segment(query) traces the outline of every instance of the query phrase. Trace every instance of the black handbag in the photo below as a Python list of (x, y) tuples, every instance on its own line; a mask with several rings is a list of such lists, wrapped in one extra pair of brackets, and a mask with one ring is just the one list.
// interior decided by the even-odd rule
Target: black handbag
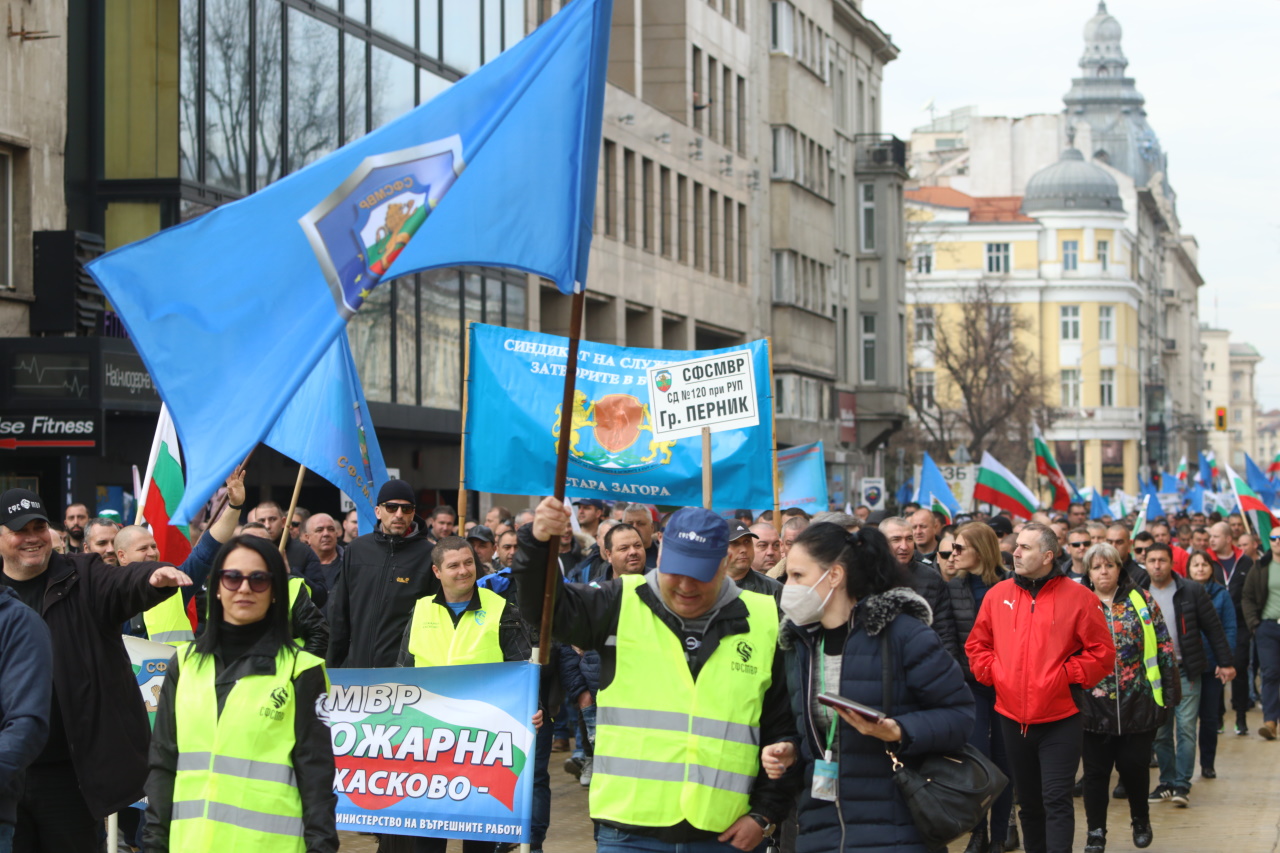
[[(927, 848), (942, 848), (948, 843), (970, 832), (985, 816), (995, 799), (1008, 783), (1007, 777), (981, 752), (966, 743), (961, 749), (902, 760), (886, 745), (886, 751), (892, 761), (893, 779), (909, 809), (914, 823)], [(891, 716), (893, 677), (891, 650), (887, 635), (882, 635), (881, 643), (883, 670), (883, 710), (887, 718)]]

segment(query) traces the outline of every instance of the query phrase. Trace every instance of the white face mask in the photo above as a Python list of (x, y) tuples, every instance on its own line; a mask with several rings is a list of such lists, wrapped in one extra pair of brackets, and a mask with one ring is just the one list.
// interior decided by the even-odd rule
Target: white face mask
[(829, 569), (812, 587), (788, 582), (782, 590), (780, 605), (783, 614), (795, 624), (801, 626), (811, 625), (821, 620), (826, 605), (835, 589), (829, 590), (825, 598), (820, 598), (815, 588), (830, 574)]

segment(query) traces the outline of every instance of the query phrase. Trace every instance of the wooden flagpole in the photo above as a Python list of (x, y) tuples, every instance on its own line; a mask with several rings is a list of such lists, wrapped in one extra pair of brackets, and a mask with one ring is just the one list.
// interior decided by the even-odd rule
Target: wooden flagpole
[(711, 448), (711, 432), (709, 427), (702, 427), (702, 486), (703, 508), (712, 510), (713, 496), (712, 457)]
[(773, 525), (777, 533), (781, 537), (782, 520), (780, 510), (780, 493), (778, 469), (776, 429), (777, 405), (774, 399), (775, 389), (773, 370), (773, 351), (771, 337), (766, 337), (766, 343), (768, 354), (768, 376), (770, 396), (770, 403), (773, 410), (770, 420), (771, 426), (771, 448), (773, 503)]
[(458, 528), (465, 535), (465, 528), (467, 520), (468, 500), (465, 477), (465, 457), (467, 437), (466, 423), (468, 407), (468, 393), (470, 381), (470, 331), (473, 320), (469, 319), (465, 323), (464, 338), (464, 369), (462, 391), (461, 410), (462, 422), (460, 440), (459, 480), (457, 507)]
[(299, 469), (287, 515), (286, 514), (284, 527), (279, 545), (280, 552), (284, 555), (289, 540), (292, 518), (296, 510), (303, 481), (307, 470), (305, 466), (299, 464)]
[[(565, 485), (572, 425), (574, 393), (576, 388), (576, 371), (585, 303), (585, 289), (580, 289), (572, 295), (569, 341), (562, 403), (556, 471), (554, 483), (554, 498), (563, 503), (565, 496)], [(545, 666), (549, 661), (552, 623), (555, 595), (561, 580), (558, 562), (560, 545), (558, 538), (554, 538), (548, 543), (547, 566), (538, 647), (538, 663)]]

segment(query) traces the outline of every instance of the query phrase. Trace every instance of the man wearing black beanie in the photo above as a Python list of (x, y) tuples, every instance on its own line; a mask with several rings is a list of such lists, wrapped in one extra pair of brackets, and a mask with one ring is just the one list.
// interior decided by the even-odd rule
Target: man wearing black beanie
[(391, 479), (380, 488), (375, 512), (379, 521), (373, 532), (354, 539), (345, 549), (327, 607), (331, 633), (327, 662), (328, 667), (395, 667), (402, 636), (418, 598), (436, 594), (440, 584), (431, 569), (431, 543), (425, 534), (425, 526), (416, 516), (417, 499), (414, 490), (405, 480)]

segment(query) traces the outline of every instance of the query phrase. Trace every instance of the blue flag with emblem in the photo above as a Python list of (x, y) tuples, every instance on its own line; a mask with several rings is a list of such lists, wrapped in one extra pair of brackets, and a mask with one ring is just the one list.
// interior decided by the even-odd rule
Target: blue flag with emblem
[(1276, 487), (1250, 456), (1246, 452), (1245, 457), (1245, 478), (1248, 485), (1268, 507), (1274, 505), (1276, 497)]
[[(702, 506), (702, 444), (700, 435), (665, 441), (655, 437), (647, 369), (669, 363), (738, 351), (751, 351), (759, 426), (713, 432), (711, 439), (714, 496), (717, 504), (747, 507), (772, 506), (773, 411), (766, 342), (762, 340), (736, 347), (705, 351), (683, 351), (625, 348), (582, 340), (573, 403), (565, 495), (678, 506)], [(521, 495), (546, 495), (554, 489), (568, 338), (475, 323), (470, 326), (468, 405), (464, 426), (466, 487), (476, 490)], [(658, 373), (656, 392), (679, 392), (678, 377)]]
[(778, 450), (777, 457), (781, 508), (800, 507), (810, 514), (829, 510), (828, 491), (823, 442), (819, 442)]
[(953, 518), (962, 512), (961, 508), (952, 491), (950, 486), (929, 454), (925, 451), (921, 467), (919, 485), (915, 495), (915, 501), (925, 508), (929, 508), (932, 502), (931, 495), (946, 506), (951, 512)]
[(323, 477), (351, 498), (357, 511), (360, 533), (371, 533), (377, 521), (374, 512), (378, 490), (387, 480), (386, 467), (354, 363), (347, 336), (339, 335), (294, 395), (265, 439), (265, 443)]
[[(172, 521), (183, 524), (271, 428), (287, 403), (377, 284), (424, 269), (460, 265), (506, 267), (545, 276), (567, 293), (584, 286), (592, 228), (612, 4), (606, 0), (576, 0), (510, 49), (420, 107), (244, 199), (100, 257), (87, 268), (122, 319), (173, 418), (185, 452), (187, 486)], [(243, 372), (224, 368), (229, 353), (265, 366), (269, 381), (249, 383)]]

